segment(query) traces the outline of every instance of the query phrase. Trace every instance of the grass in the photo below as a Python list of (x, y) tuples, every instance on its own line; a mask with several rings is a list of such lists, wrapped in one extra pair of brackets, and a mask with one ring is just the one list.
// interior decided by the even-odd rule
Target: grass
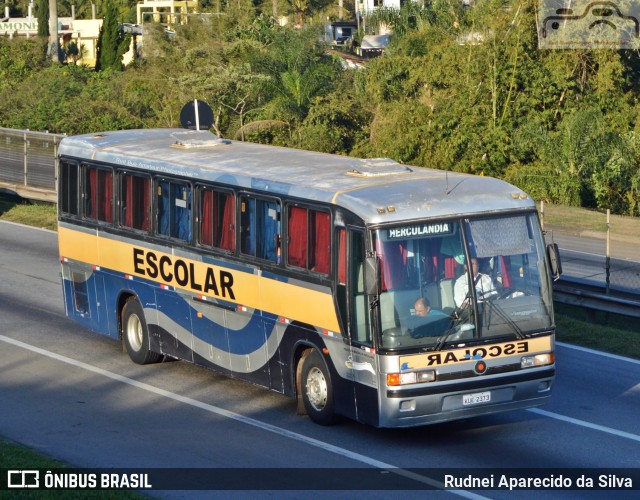
[[(539, 204), (539, 209), (545, 230), (551, 230), (561, 233), (579, 236), (587, 236), (605, 238), (607, 230), (607, 217), (605, 212), (596, 210), (555, 205), (545, 203), (542, 212)], [(609, 222), (609, 227), (611, 239), (629, 242), (634, 242), (640, 244), (640, 217), (636, 217), (616, 215), (610, 215)]]
[[(69, 468), (64, 463), (36, 453), (23, 446), (0, 439), (0, 470), (6, 469), (17, 470), (30, 470), (39, 469), (43, 471)], [(139, 499), (144, 497), (131, 491), (87, 490), (75, 491), (71, 496), (69, 490), (53, 490), (40, 489), (32, 491), (17, 489), (0, 490), (0, 500), (28, 499), (49, 500), (67, 499), (72, 496), (76, 498), (105, 500), (106, 499)], [(0, 485), (5, 484), (7, 477), (0, 477)], [(41, 472), (40, 485), (45, 484)]]
[(56, 207), (54, 204), (43, 202), (33, 202), (14, 196), (0, 194), (0, 220), (4, 220), (52, 230), (57, 230), (57, 218)]
[(590, 311), (579, 307), (556, 303), (555, 307), (557, 328), (556, 337), (558, 341), (565, 342), (629, 357), (640, 359), (640, 344), (639, 340), (640, 332), (636, 319), (612, 314), (600, 311)]

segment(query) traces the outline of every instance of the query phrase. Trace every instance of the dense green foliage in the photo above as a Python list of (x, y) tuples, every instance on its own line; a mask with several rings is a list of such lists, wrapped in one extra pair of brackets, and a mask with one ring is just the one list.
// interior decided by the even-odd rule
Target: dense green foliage
[(49, 20), (49, 0), (37, 0), (35, 4), (35, 14), (38, 20), (38, 36), (43, 37), (49, 37), (49, 28), (48, 24)]
[(129, 48), (131, 36), (120, 33), (119, 26), (120, 24), (118, 10), (113, 0), (106, 0), (104, 17), (97, 43), (97, 58), (95, 70), (97, 71), (110, 69), (115, 70), (122, 70), (122, 56), (126, 53)]
[[(528, 191), (534, 198), (567, 205), (608, 208), (620, 214), (640, 215), (640, 125), (638, 114), (640, 57), (636, 51), (596, 50), (539, 50), (536, 29), (536, 2), (532, 0), (484, 0), (464, 10), (458, 0), (434, 0), (426, 7), (407, 2), (401, 11), (380, 11), (366, 21), (369, 29), (381, 22), (394, 28), (393, 42), (385, 54), (358, 70), (343, 69), (338, 58), (327, 53), (320, 41), (324, 26), (310, 22), (334, 14), (335, 5), (320, 1), (202, 0), (201, 8), (218, 14), (177, 26), (175, 37), (150, 24), (143, 46), (144, 57), (122, 72), (95, 72), (81, 67), (49, 65), (36, 41), (0, 39), (0, 91), (12, 93), (0, 112), (0, 126), (48, 130), (70, 134), (114, 128), (178, 126), (180, 108), (193, 98), (206, 100), (214, 110), (214, 132), (221, 136), (357, 156), (387, 156), (405, 163), (501, 177)], [(282, 27), (273, 21), (273, 13), (295, 15), (304, 28)], [(119, 10), (119, 21), (125, 21), (134, 4), (128, 0), (112, 0)]]

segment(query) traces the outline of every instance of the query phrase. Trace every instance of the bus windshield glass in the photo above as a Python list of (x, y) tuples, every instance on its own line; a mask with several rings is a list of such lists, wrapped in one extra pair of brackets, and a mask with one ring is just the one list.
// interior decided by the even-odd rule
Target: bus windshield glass
[(474, 340), (504, 340), (549, 331), (553, 324), (552, 315), (551, 284), (545, 261), (544, 244), (535, 213), (440, 221), (431, 221), (375, 230), (373, 237), (376, 251), (380, 259), (380, 297), (378, 310), (381, 335), (380, 346), (385, 349), (440, 348), (450, 342)]

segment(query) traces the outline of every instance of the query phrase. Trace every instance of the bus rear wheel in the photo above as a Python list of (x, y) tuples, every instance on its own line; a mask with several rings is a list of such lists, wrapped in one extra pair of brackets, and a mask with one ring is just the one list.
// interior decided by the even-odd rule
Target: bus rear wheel
[(143, 365), (158, 362), (161, 358), (160, 354), (154, 352), (149, 349), (149, 336), (143, 310), (137, 299), (131, 298), (126, 303), (122, 312), (122, 336), (125, 347), (129, 356), (133, 362)]
[(330, 375), (326, 364), (318, 351), (314, 350), (309, 355), (304, 358), (301, 375), (301, 386), (303, 403), (308, 416), (316, 423), (323, 425), (331, 425), (335, 420), (333, 394), (333, 390)]

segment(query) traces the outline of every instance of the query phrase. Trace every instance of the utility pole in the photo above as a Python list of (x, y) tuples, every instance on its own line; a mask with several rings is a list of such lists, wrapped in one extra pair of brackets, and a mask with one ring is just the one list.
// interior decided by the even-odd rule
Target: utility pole
[(58, 27), (57, 4), (57, 0), (49, 0), (49, 40), (47, 54), (54, 63), (60, 63), (59, 59), (58, 48), (59, 44), (58, 37)]

